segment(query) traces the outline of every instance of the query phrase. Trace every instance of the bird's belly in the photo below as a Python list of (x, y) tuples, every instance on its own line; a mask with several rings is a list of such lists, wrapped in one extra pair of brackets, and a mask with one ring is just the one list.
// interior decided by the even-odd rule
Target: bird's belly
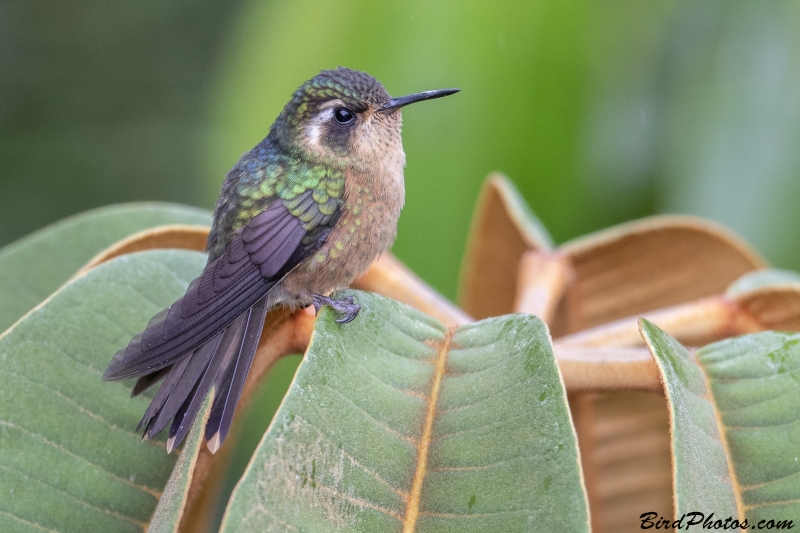
[(312, 295), (317, 294), (327, 295), (333, 291), (347, 287), (353, 280), (364, 272), (377, 257), (391, 245), (395, 238), (399, 209), (389, 209), (385, 206), (366, 203), (363, 209), (345, 209), (339, 221), (323, 245), (282, 280), (280, 290), (280, 303), (297, 306), (309, 305)]

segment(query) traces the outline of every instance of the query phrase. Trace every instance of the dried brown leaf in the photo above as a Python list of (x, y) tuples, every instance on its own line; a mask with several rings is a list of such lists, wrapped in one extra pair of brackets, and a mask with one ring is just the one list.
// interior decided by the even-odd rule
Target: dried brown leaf
[(204, 251), (209, 228), (205, 226), (189, 225), (166, 225), (145, 230), (134, 234), (116, 243), (97, 254), (83, 267), (79, 270), (76, 276), (80, 275), (100, 264), (122, 255), (140, 251), (156, 249), (167, 249), (171, 248)]
[(378, 293), (411, 306), (435, 318), (447, 326), (459, 326), (475, 320), (449, 301), (424, 282), (402, 263), (389, 253), (385, 253), (371, 265), (370, 269), (353, 283), (352, 287), (359, 290), (365, 290)]
[(677, 216), (659, 216), (624, 224), (566, 244), (558, 250), (569, 256), (574, 280), (552, 326), (553, 334), (557, 337), (627, 317), (722, 293), (734, 281), (745, 273), (764, 267), (766, 263), (753, 249), (738, 237), (719, 225), (695, 217)]
[(652, 509), (664, 516), (672, 516), (672, 487), (668, 412), (664, 397), (659, 393), (625, 391), (614, 393), (584, 394), (570, 395), (570, 407), (578, 438), (591, 512), (593, 533), (616, 533), (640, 531), (639, 515)]
[(514, 186), (506, 177), (499, 174), (492, 174), (486, 180), (480, 194), (473, 218), (466, 252), (462, 264), (458, 301), (462, 309), (477, 319), (511, 313), (517, 298), (517, 273), (520, 260), (524, 253), (530, 250), (552, 250), (551, 240), (529, 209)]
[(568, 257), (557, 252), (528, 251), (523, 254), (519, 264), (516, 301), (514, 305), (515, 312), (531, 314), (538, 316), (547, 323), (551, 322), (571, 280), (571, 271)]

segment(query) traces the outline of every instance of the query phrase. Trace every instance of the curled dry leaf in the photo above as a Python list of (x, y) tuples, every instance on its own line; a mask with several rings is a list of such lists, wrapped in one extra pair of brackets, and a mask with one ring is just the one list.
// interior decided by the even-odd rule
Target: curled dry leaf
[(753, 324), (754, 328), (765, 330), (800, 331), (800, 277), (797, 273), (774, 270), (766, 270), (745, 276), (730, 287), (725, 295), (728, 300), (736, 303), (739, 313)]
[(463, 325), (475, 320), (426, 284), (391, 254), (385, 252), (378, 260), (373, 263), (369, 270), (352, 284), (352, 288), (375, 292), (404, 303), (429, 315), (449, 326)]
[[(635, 320), (625, 318), (645, 313), (668, 326), (681, 328), (685, 338), (706, 341), (760, 328), (750, 313), (734, 313), (745, 304), (732, 305), (720, 295), (740, 276), (766, 266), (762, 258), (740, 239), (716, 224), (690, 217), (656, 217), (626, 224), (576, 240), (554, 250), (525, 230), (539, 223), (532, 217), (526, 221), (524, 203), (500, 178), (492, 177), (485, 184), (475, 216), (462, 275), (461, 299), (466, 310), (478, 318), (512, 311), (535, 312), (546, 319), (556, 340), (555, 348), (566, 387), (571, 393), (571, 407), (580, 442), (595, 531), (625, 531), (639, 528), (631, 519), (642, 506), (659, 508), (667, 517), (672, 506), (667, 429), (669, 425), (663, 397), (658, 370), (641, 341)], [(764, 293), (750, 298), (749, 309), (757, 309), (768, 298)], [(788, 310), (782, 315), (785, 324), (793, 312)], [(485, 303), (496, 293), (495, 302)]]
[(517, 275), (519, 262), (524, 253), (531, 250), (547, 251), (552, 249), (552, 241), (511, 182), (504, 175), (494, 174), (489, 176), (482, 187), (471, 226), (469, 239), (462, 266), (459, 287), (459, 305), (469, 314), (477, 319), (506, 314), (514, 311), (514, 304), (517, 299)]
[(558, 249), (569, 257), (573, 274), (568, 296), (552, 326), (554, 336), (558, 337), (626, 317), (722, 293), (734, 281), (744, 274), (766, 266), (765, 261), (742, 240), (721, 226), (698, 218), (682, 216), (659, 216), (625, 224), (572, 241)]
[(568, 256), (557, 252), (531, 250), (524, 253), (519, 262), (516, 300), (514, 306), (514, 311), (538, 316), (547, 323), (551, 322), (570, 282), (571, 273)]
[(743, 276), (730, 285), (723, 294), (652, 312), (635, 315), (560, 338), (559, 345), (565, 347), (608, 347), (615, 346), (624, 347), (643, 346), (644, 342), (638, 330), (638, 316), (645, 318), (685, 345), (700, 346), (733, 336), (766, 330), (800, 331), (800, 278), (797, 274), (775, 270), (759, 270)]

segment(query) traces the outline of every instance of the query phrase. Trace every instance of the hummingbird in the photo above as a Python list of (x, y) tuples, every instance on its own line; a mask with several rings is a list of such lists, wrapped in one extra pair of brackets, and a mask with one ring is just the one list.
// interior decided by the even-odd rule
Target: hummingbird
[(401, 137), (401, 108), (412, 103), (452, 95), (460, 89), (433, 90), (392, 99), (379, 80), (363, 72), (341, 67), (323, 71), (299, 87), (270, 128), (267, 136), (241, 158), (227, 174), (214, 210), (212, 227), (207, 240), (208, 261), (200, 276), (190, 283), (184, 296), (151, 318), (146, 328), (114, 355), (102, 378), (109, 381), (138, 378), (130, 395), (135, 396), (164, 380), (135, 430), (144, 429), (142, 439), (156, 437), (171, 421), (166, 448), (169, 453), (183, 441), (213, 385), (214, 397), (205, 433), (208, 448), (215, 453), (226, 437), (269, 310), (281, 305), (292, 308), (329, 306), (338, 313), (337, 321), (344, 324), (356, 318), (360, 308), (350, 297), (331, 299), (331, 292), (346, 287), (393, 243), (404, 198), (404, 154)]

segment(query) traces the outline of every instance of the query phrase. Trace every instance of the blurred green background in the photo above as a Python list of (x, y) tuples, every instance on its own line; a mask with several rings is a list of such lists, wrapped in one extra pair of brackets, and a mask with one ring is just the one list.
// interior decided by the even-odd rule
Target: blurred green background
[(659, 212), (691, 213), (715, 219), (743, 235), (777, 266), (800, 269), (797, 201), (800, 195), (800, 3), (790, 2), (575, 0), (402, 2), (303, 0), (242, 1), (178, 0), (111, 3), (99, 0), (3, 2), (0, 10), (0, 245), (68, 215), (108, 203), (156, 198), (211, 208), (226, 170), (264, 135), (294, 89), (321, 69), (342, 65), (371, 72), (395, 95), (442, 87), (461, 86), (462, 94), (404, 110), (407, 199), (394, 252), (449, 298), (455, 296), (457, 273), (477, 192), (488, 171), (499, 170), (509, 174), (558, 242), (632, 218)]

